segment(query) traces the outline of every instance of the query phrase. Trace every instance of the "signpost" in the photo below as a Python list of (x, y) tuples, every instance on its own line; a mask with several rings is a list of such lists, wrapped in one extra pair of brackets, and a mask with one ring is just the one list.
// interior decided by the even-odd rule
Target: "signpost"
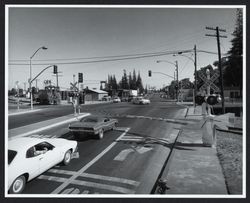
[(77, 86), (78, 82), (73, 82), (75, 83), (70, 83), (71, 87), (70, 88), (74, 93), (72, 98), (72, 102), (74, 109), (74, 115), (76, 115), (76, 109), (78, 106), (78, 113), (80, 113), (79, 99), (78, 101), (76, 97), (80, 97), (77, 95), (79, 95), (78, 90), (79, 92), (79, 88)]

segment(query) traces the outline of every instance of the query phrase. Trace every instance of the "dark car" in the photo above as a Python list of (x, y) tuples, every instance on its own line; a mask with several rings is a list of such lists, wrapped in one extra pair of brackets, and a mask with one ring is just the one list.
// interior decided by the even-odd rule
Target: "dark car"
[(69, 130), (74, 133), (74, 135), (78, 136), (81, 134), (88, 134), (97, 135), (99, 139), (102, 139), (105, 131), (114, 129), (119, 120), (110, 118), (106, 117), (92, 116), (88, 116), (83, 118), (79, 121), (74, 122), (69, 125)]

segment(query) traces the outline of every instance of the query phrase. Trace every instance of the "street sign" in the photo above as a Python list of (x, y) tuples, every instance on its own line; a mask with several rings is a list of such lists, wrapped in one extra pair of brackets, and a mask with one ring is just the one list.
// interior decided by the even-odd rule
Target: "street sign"
[(200, 90), (206, 90), (208, 86), (216, 92), (219, 92), (220, 90), (214, 83), (215, 80), (219, 77), (219, 73), (215, 72), (211, 78), (210, 79), (206, 79), (208, 78), (203, 74), (205, 73), (199, 72), (199, 76), (204, 82), (204, 83), (200, 88)]

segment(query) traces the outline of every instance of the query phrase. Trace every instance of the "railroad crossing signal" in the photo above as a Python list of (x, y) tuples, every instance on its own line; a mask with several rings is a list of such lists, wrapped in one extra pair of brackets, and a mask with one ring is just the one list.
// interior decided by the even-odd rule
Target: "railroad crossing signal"
[(200, 72), (199, 71), (199, 76), (204, 82), (204, 83), (200, 88), (200, 90), (206, 90), (209, 85), (211, 89), (212, 88), (215, 92), (219, 92), (220, 90), (214, 83), (215, 80), (219, 77), (219, 73), (215, 72), (212, 77), (208, 80), (204, 73)]
[(78, 88), (76, 87), (77, 83), (76, 81), (73, 85), (73, 83), (70, 83), (71, 87), (69, 88), (74, 91), (78, 91)]

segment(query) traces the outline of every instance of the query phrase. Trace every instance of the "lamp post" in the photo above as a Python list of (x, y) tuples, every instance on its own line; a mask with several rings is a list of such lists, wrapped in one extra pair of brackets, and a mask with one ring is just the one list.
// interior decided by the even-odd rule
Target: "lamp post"
[(33, 54), (30, 58), (30, 75), (29, 84), (30, 92), (30, 96), (31, 110), (33, 109), (33, 102), (32, 87), (32, 65), (31, 61), (32, 59), (35, 55), (40, 49), (47, 50), (47, 48), (43, 46), (39, 48), (33, 53)]
[[(197, 94), (197, 53), (196, 44), (194, 47), (194, 59), (188, 56), (184, 55), (181, 54), (184, 52), (178, 52), (178, 54), (174, 54), (173, 56), (182, 56), (187, 58), (191, 60), (194, 64), (194, 70), (195, 68), (194, 75), (194, 99)], [(194, 103), (194, 108), (196, 105), (194, 101)]]
[(177, 103), (179, 100), (179, 87), (178, 72), (178, 61), (175, 61), (175, 63), (165, 60), (158, 60), (155, 62), (159, 63), (164, 62), (174, 65), (176, 69), (175, 68), (176, 73), (176, 77), (177, 87), (177, 95), (176, 93), (177, 99)]

